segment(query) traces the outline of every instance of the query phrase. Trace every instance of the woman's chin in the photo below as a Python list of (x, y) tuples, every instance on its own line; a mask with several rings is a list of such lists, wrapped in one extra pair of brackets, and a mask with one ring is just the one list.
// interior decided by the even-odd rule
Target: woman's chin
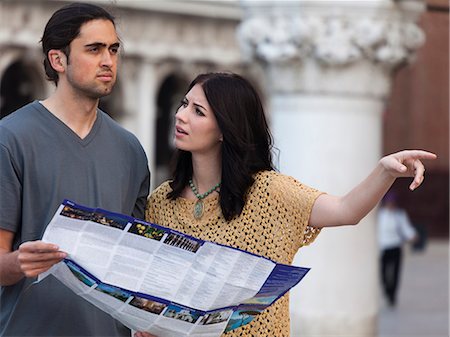
[(190, 151), (190, 149), (182, 144), (180, 143), (182, 142), (177, 142), (175, 139), (174, 145), (177, 150), (188, 151)]

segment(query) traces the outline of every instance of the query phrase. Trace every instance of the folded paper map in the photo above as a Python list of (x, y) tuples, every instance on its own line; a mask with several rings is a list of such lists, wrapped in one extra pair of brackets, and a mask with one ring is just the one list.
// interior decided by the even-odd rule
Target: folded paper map
[(54, 215), (43, 236), (43, 241), (54, 243), (68, 254), (67, 258), (53, 267), (39, 279), (52, 274), (77, 294), (112, 316), (131, 329), (149, 332), (159, 337), (216, 336), (249, 323), (257, 315), (277, 300), (302, 279), (310, 269), (280, 264), (263, 257), (245, 251), (203, 240), (154, 224), (123, 215), (100, 209), (93, 209), (65, 200)]

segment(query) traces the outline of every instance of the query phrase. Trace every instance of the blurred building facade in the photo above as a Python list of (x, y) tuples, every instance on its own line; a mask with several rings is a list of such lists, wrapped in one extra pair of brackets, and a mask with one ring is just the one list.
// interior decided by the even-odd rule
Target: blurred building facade
[[(190, 81), (200, 72), (215, 71), (232, 71), (241, 73), (254, 80), (256, 86), (264, 84), (256, 68), (243, 65), (240, 49), (235, 36), (242, 12), (238, 4), (221, 1), (138, 1), (128, 0), (108, 1), (90, 1), (104, 6), (115, 15), (123, 50), (117, 83), (112, 94), (101, 100), (101, 107), (125, 127), (137, 135), (147, 152), (152, 173), (152, 186), (156, 186), (168, 177), (168, 165), (172, 151), (172, 125), (174, 113)], [(26, 0), (0, 0), (0, 37), (1, 117), (32, 100), (46, 97), (53, 89), (51, 84), (45, 80), (42, 64), (42, 54), (39, 42), (46, 22), (54, 11), (70, 1)]]
[[(408, 180), (400, 180), (395, 184), (413, 221), (425, 227), (429, 236), (448, 238), (449, 190), (448, 40), (448, 2), (439, 0), (427, 0), (419, 24), (426, 36), (425, 44), (416, 52), (412, 47), (405, 59), (400, 58), (384, 73), (378, 71), (381, 62), (373, 60), (359, 67), (354, 51), (342, 47), (348, 23), (342, 20), (347, 10), (342, 1), (317, 7), (314, 1), (302, 1), (303, 7), (292, 6), (293, 1), (268, 1), (260, 7), (256, 1), (116, 1), (96, 1), (110, 7), (116, 17), (124, 49), (118, 82), (112, 95), (102, 100), (101, 106), (125, 127), (136, 134), (146, 150), (152, 172), (152, 188), (168, 177), (168, 166), (172, 149), (173, 114), (190, 80), (199, 72), (226, 70), (238, 72), (251, 79), (262, 94), (276, 137), (287, 136), (280, 141), (302, 148), (300, 152), (304, 159), (297, 167), (288, 150), (280, 156), (281, 171), (304, 178), (316, 186), (326, 186), (332, 174), (343, 183), (337, 189), (346, 188), (347, 178), (357, 176), (374, 165), (379, 155), (405, 148), (423, 148), (438, 153), (441, 158), (427, 167), (426, 184), (412, 194), (407, 191)], [(46, 21), (54, 11), (68, 1), (30, 0), (0, 0), (0, 66), (1, 116), (5, 115), (34, 99), (45, 98), (53, 87), (44, 80), (39, 42)], [(373, 220), (369, 216), (366, 224), (348, 234), (332, 233), (333, 237), (304, 250), (305, 262), (324, 259), (324, 271), (319, 261), (314, 267), (322, 276), (330, 271), (330, 254), (342, 257), (340, 263), (345, 263), (346, 256), (355, 256), (355, 248), (372, 252), (357, 253), (363, 273), (369, 274), (368, 290), (356, 285), (344, 308), (350, 315), (328, 317), (340, 321), (340, 329), (370, 335), (376, 316), (376, 304), (372, 295), (376, 290), (374, 277), (375, 265), (365, 266), (376, 250), (371, 238)], [(285, 16), (287, 10), (291, 14), (308, 12), (309, 18), (327, 17), (328, 40), (313, 61), (308, 57), (312, 44), (295, 41), (294, 45), (300, 49), (291, 48), (292, 36), (287, 33), (292, 27), (276, 19)], [(322, 330), (314, 330), (323, 319), (308, 300), (335, 312), (340, 299), (332, 293), (346, 293), (348, 289), (341, 288), (327, 276), (321, 289), (314, 283), (311, 295), (305, 293), (303, 303), (312, 308), (300, 321), (310, 334), (333, 335), (337, 326), (330, 325)], [(351, 15), (365, 17), (356, 33), (375, 33), (365, 36), (360, 34), (360, 43), (366, 43), (378, 33), (371, 28), (371, 18), (392, 9), (394, 19), (401, 22), (403, 13), (397, 6), (408, 1), (380, 0), (371, 2), (374, 6), (365, 7), (361, 2), (348, 1)], [(243, 38), (245, 23), (252, 17), (260, 18), (274, 35), (275, 48), (262, 42), (255, 46), (269, 58), (248, 57), (249, 41)], [(347, 97), (356, 93), (359, 101), (352, 109), (367, 109), (370, 114), (345, 115), (345, 108), (349, 107)], [(359, 164), (359, 169), (345, 168), (345, 174), (328, 165), (330, 158)], [(336, 90), (344, 105), (330, 99), (327, 108), (312, 104), (311, 94), (326, 97), (316, 102), (323, 104)], [(320, 133), (309, 138), (302, 135), (315, 130), (318, 124), (330, 137), (328, 143), (322, 139)], [(302, 120), (295, 110), (303, 109), (311, 115)], [(291, 132), (282, 132), (290, 122), (298, 128)], [(265, 30), (258, 28), (250, 33), (257, 37)], [(353, 78), (355, 83), (347, 88), (343, 83)], [(360, 310), (358, 305), (368, 304), (370, 310)], [(321, 153), (312, 153), (315, 141)], [(308, 166), (318, 160), (317, 171)], [(294, 27), (303, 27), (301, 21), (294, 21)], [(410, 65), (407, 61), (410, 57), (416, 58)], [(352, 154), (361, 155), (361, 158), (351, 158)], [(318, 177), (323, 172), (325, 183)], [(331, 263), (338, 269), (342, 269), (339, 264)], [(371, 48), (379, 48), (375, 41)], [(331, 62), (325, 69), (323, 63)], [(340, 114), (332, 114), (333, 108)], [(295, 125), (292, 121), (306, 124)], [(347, 137), (354, 133), (357, 138)]]
[[(242, 0), (246, 13), (239, 33), (246, 56), (263, 63), (269, 88), (270, 110), (275, 141), (280, 151), (280, 169), (308, 184), (333, 194), (344, 194), (365, 177), (376, 164), (383, 152), (383, 119), (387, 100), (392, 97), (392, 80), (403, 67), (413, 60), (425, 41), (425, 33), (417, 23), (427, 8), (426, 3), (419, 1), (272, 1)], [(292, 336), (343, 336), (347, 335), (370, 336), (374, 334), (378, 308), (378, 269), (376, 263), (366, 263), (378, 259), (378, 250), (374, 241), (375, 217), (374, 211), (363, 219), (356, 230), (351, 228), (325, 230), (311, 247), (301, 248), (293, 264), (313, 266), (313, 271), (301, 285), (291, 291)], [(441, 185), (441, 193), (447, 189)]]
[(414, 62), (398, 69), (394, 77), (393, 88), (385, 110), (383, 125), (383, 153), (391, 153), (400, 149), (413, 148), (421, 148), (433, 151), (439, 155), (439, 160), (428, 163), (426, 175), (426, 184), (413, 193), (408, 193), (407, 188), (408, 181), (398, 180), (393, 187), (399, 194), (402, 205), (409, 213), (413, 222), (431, 238), (448, 238), (449, 234), (449, 2), (445, 0), (427, 0), (427, 10), (420, 18), (419, 23), (426, 35), (425, 43), (417, 52)]

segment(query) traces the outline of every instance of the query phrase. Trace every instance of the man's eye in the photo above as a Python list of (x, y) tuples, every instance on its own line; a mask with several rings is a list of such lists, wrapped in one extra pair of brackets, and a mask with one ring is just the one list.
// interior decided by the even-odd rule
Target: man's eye
[(110, 50), (112, 54), (117, 54), (119, 52), (119, 48), (111, 48)]

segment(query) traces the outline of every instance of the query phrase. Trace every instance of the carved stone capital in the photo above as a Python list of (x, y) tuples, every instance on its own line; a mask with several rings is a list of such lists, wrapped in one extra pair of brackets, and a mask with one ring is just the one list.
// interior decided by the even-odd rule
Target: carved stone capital
[(257, 11), (252, 11), (250, 0), (247, 7), (248, 17), (243, 20), (238, 30), (238, 36), (243, 52), (247, 59), (255, 58), (267, 63), (281, 63), (295, 60), (314, 59), (323, 65), (334, 66), (348, 65), (362, 60), (366, 60), (389, 67), (393, 67), (410, 60), (414, 53), (425, 41), (425, 36), (423, 32), (415, 22), (423, 7), (419, 1), (416, 7), (407, 7), (393, 4), (389, 1), (381, 2), (375, 7), (372, 1), (366, 5), (362, 2), (335, 2), (328, 6), (322, 1), (315, 2), (295, 1), (296, 6), (284, 4), (263, 10), (259, 7)]

